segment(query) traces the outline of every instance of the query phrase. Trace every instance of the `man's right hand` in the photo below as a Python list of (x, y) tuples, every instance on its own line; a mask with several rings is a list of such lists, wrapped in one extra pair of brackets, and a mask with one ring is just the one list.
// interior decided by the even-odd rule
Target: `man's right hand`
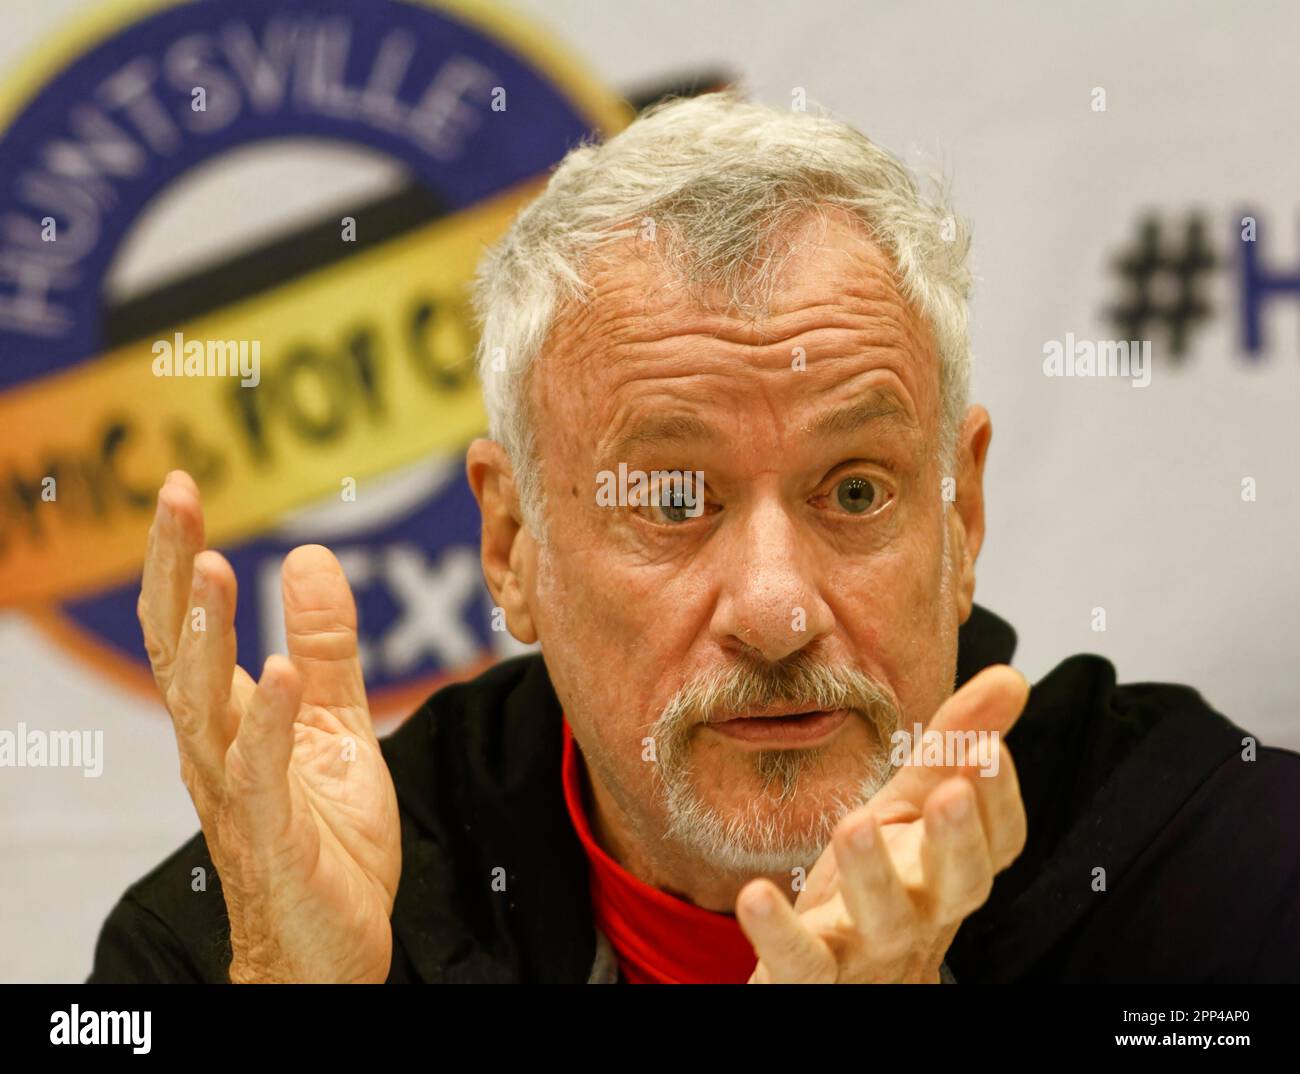
[(299, 546), (286, 557), (281, 573), (288, 656), (269, 656), (257, 683), (235, 663), (236, 576), (224, 556), (204, 548), (204, 527), (197, 486), (187, 473), (174, 470), (159, 492), (157, 513), (149, 535), (138, 613), (154, 675), (172, 719), (179, 747), (181, 775), (191, 795), (225, 894), (232, 946), (231, 981), (384, 982), (393, 956), (390, 918), (401, 870), (400, 825), (395, 790), (371, 724), (358, 653), (355, 604), (336, 557), (321, 546)]

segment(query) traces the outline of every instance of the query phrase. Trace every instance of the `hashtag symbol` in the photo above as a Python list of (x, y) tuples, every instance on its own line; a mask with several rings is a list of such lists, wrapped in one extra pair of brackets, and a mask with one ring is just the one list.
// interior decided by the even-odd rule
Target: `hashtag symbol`
[(1185, 356), (1192, 331), (1210, 316), (1212, 310), (1201, 294), (1202, 280), (1219, 264), (1207, 242), (1205, 225), (1201, 216), (1193, 215), (1188, 219), (1180, 245), (1164, 241), (1159, 220), (1151, 215), (1141, 221), (1136, 243), (1113, 260), (1112, 267), (1121, 277), (1124, 290), (1118, 303), (1106, 311), (1108, 319), (1116, 326), (1119, 339), (1146, 340), (1149, 328), (1162, 326), (1167, 336), (1169, 355), (1180, 359)]

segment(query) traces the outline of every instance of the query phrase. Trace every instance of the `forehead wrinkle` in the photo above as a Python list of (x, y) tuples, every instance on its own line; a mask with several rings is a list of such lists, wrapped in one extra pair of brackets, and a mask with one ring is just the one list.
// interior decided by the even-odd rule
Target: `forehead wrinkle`
[[(683, 443), (692, 439), (713, 442), (720, 438), (720, 431), (699, 414), (691, 412), (695, 402), (684, 392), (663, 383), (649, 392), (627, 398), (626, 393), (617, 389), (608, 395), (603, 406), (594, 407), (597, 453), (621, 459), (627, 450), (639, 443), (656, 442)], [(645, 379), (677, 382), (713, 379), (709, 374), (689, 373), (666, 377), (651, 373), (620, 385), (620, 389)]]
[(802, 336), (839, 331), (871, 333), (874, 341), (923, 355), (928, 347), (925, 326), (898, 297), (873, 296), (848, 287), (831, 300), (813, 302), (761, 319), (743, 319), (720, 315), (692, 307), (664, 307), (657, 311), (639, 310), (609, 311), (603, 318), (588, 318), (589, 334), (602, 336), (611, 352), (634, 347), (690, 341), (717, 342), (759, 348), (790, 344)]
[[(919, 380), (925, 380), (927, 349), (910, 325), (892, 317), (863, 314), (836, 307), (821, 307), (831, 315), (810, 325), (793, 326), (797, 334), (761, 343), (754, 342), (752, 333), (726, 333), (729, 338), (680, 330), (660, 335), (630, 331), (624, 340), (608, 343), (602, 358), (602, 368), (587, 379), (594, 389), (597, 382), (602, 383), (601, 395), (609, 396), (634, 387), (638, 382), (660, 378), (736, 376), (749, 372), (774, 375), (791, 373), (792, 357), (800, 347), (807, 364), (802, 375), (814, 384), (843, 363), (869, 359), (910, 372)], [(645, 328), (634, 322), (629, 328)]]
[(644, 443), (684, 443), (690, 441), (715, 442), (719, 437), (719, 432), (705, 421), (692, 415), (673, 414), (666, 416), (653, 416), (633, 424), (632, 428), (617, 439), (611, 453), (616, 458), (623, 458), (632, 447)]
[[(589, 301), (581, 304), (572, 323), (578, 332), (593, 331), (613, 343), (648, 342), (694, 334), (761, 346), (799, 333), (799, 323), (820, 318), (829, 328), (845, 317), (844, 327), (852, 327), (864, 313), (903, 330), (914, 329), (919, 319), (900, 291), (892, 265), (884, 253), (855, 229), (853, 237), (859, 240), (851, 250), (814, 244), (804, 251), (820, 270), (832, 261), (840, 264), (829, 281), (823, 277), (810, 284), (796, 269), (785, 273), (782, 287), (774, 290), (763, 316), (736, 316), (729, 312), (722, 293), (704, 293), (671, 275), (663, 265), (640, 249), (645, 245), (631, 240), (621, 257), (607, 257), (592, 267), (589, 279), (592, 289)], [(860, 309), (845, 309), (846, 302), (855, 303)]]
[[(795, 286), (775, 293), (772, 314), (762, 320), (734, 318), (693, 304), (681, 286), (666, 278), (657, 267), (635, 258), (610, 266), (596, 275), (593, 300), (572, 305), (556, 319), (565, 322), (563, 331), (551, 333), (555, 358), (570, 366), (566, 379), (576, 388), (566, 422), (604, 410), (622, 390), (648, 378), (734, 376), (727, 358), (762, 373), (766, 354), (729, 353), (734, 346), (771, 353), (771, 373), (788, 371), (794, 347), (805, 346), (808, 373), (879, 352), (887, 363), (898, 363), (916, 378), (921, 392), (928, 395), (924, 382), (939, 371), (926, 369), (925, 357), (933, 356), (929, 329), (900, 294), (884, 255), (868, 248), (868, 258), (854, 258), (854, 272), (834, 284), (835, 298), (825, 299), (826, 283), (818, 282), (819, 297)], [(849, 333), (867, 337), (858, 341), (835, 338)], [(775, 398), (768, 398), (769, 407), (776, 411)], [(560, 387), (548, 376), (549, 388)]]
[[(644, 290), (625, 288), (638, 294), (633, 307), (613, 308), (586, 319), (585, 361), (589, 363), (601, 357), (606, 365), (636, 360), (659, 361), (686, 351), (694, 363), (714, 348), (740, 347), (767, 350), (778, 367), (787, 368), (795, 347), (804, 345), (809, 364), (845, 354), (893, 350), (922, 376), (932, 352), (928, 325), (916, 316), (884, 272), (880, 274), (888, 289), (882, 295), (852, 280), (837, 288), (834, 298), (802, 301), (761, 321), (740, 319), (709, 312), (692, 305), (674, 306)], [(657, 300), (658, 309), (649, 308)]]
[(682, 325), (660, 334), (638, 333), (610, 339), (603, 354), (607, 362), (661, 361), (665, 358), (690, 351), (690, 360), (697, 362), (713, 353), (731, 354), (740, 359), (764, 358), (767, 351), (779, 365), (788, 368), (794, 348), (803, 346), (809, 363), (876, 351), (893, 351), (913, 361), (927, 354), (924, 343), (911, 328), (892, 318), (847, 313), (841, 310), (834, 319), (826, 318), (805, 326), (795, 326), (788, 334), (767, 332), (761, 338), (749, 331), (698, 332)]
[(890, 389), (870, 389), (854, 401), (824, 411), (805, 431), (819, 437), (852, 435), (873, 424), (882, 425), (910, 432), (918, 431), (918, 423), (904, 402)]

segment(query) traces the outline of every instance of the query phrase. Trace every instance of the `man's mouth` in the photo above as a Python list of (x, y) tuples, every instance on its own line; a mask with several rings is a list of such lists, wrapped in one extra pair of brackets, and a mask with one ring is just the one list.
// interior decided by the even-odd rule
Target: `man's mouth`
[(778, 708), (766, 711), (747, 713), (710, 720), (705, 726), (711, 730), (739, 742), (770, 749), (791, 748), (808, 748), (820, 745), (837, 731), (851, 714), (848, 709), (795, 711)]

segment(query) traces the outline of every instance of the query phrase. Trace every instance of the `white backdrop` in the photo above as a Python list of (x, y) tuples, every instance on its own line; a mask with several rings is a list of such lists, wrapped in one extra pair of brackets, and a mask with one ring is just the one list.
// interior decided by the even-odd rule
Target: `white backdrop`
[[(1076, 651), (1096, 651), (1115, 661), (1122, 681), (1167, 680), (1193, 684), (1213, 705), (1269, 743), (1299, 748), (1297, 648), (1300, 637), (1296, 406), (1300, 398), (1300, 298), (1278, 296), (1265, 309), (1265, 347), (1253, 361), (1240, 349), (1235, 238), (1243, 205), (1254, 209), (1269, 243), (1261, 255), (1276, 273), (1300, 273), (1300, 151), (1294, 117), (1300, 10), (1288, 5), (1090, 3), (1073, 5), (655, 0), (539, 0), (511, 4), (559, 40), (614, 90), (632, 90), (684, 72), (719, 68), (739, 76), (758, 99), (787, 106), (798, 88), (912, 163), (950, 172), (956, 204), (974, 225), (974, 394), (995, 420), (988, 476), (988, 535), (979, 566), (977, 600), (1012, 621), (1021, 637), (1016, 663), (1033, 680)], [(95, 934), (116, 896), (198, 827), (159, 708), (117, 689), (10, 613), (0, 615), (0, 729), (56, 712), (58, 728), (104, 728), (114, 753), (131, 757), (92, 781), (76, 770), (0, 769), (0, 980), (79, 980), (88, 971)], [(1124, 293), (1113, 259), (1134, 241), (1142, 214), (1155, 214), (1175, 241), (1191, 212), (1200, 212), (1222, 265), (1207, 276), (1205, 294), (1214, 311), (1176, 363), (1159, 328), (1145, 331), (1156, 351), (1151, 385), (1139, 390), (1122, 380), (1048, 379), (1041, 370), (1048, 340), (1124, 338), (1101, 314)], [(82, 5), (68, 0), (0, 0), (0, 76)], [(246, 177), (250, 210), (290, 193), (306, 206), (350, 183), (384, 185), (382, 165), (363, 175), (314, 168), (312, 180), (284, 159), (278, 180), (263, 169)], [(201, 248), (216, 226), (193, 198), (183, 227)], [(1242, 501), (1242, 480), (1255, 479), (1258, 499)], [(1106, 91), (1105, 112), (1092, 108), (1097, 87)], [(1105, 609), (1106, 631), (1092, 629), (1098, 607)], [(157, 265), (146, 247), (132, 264)]]

